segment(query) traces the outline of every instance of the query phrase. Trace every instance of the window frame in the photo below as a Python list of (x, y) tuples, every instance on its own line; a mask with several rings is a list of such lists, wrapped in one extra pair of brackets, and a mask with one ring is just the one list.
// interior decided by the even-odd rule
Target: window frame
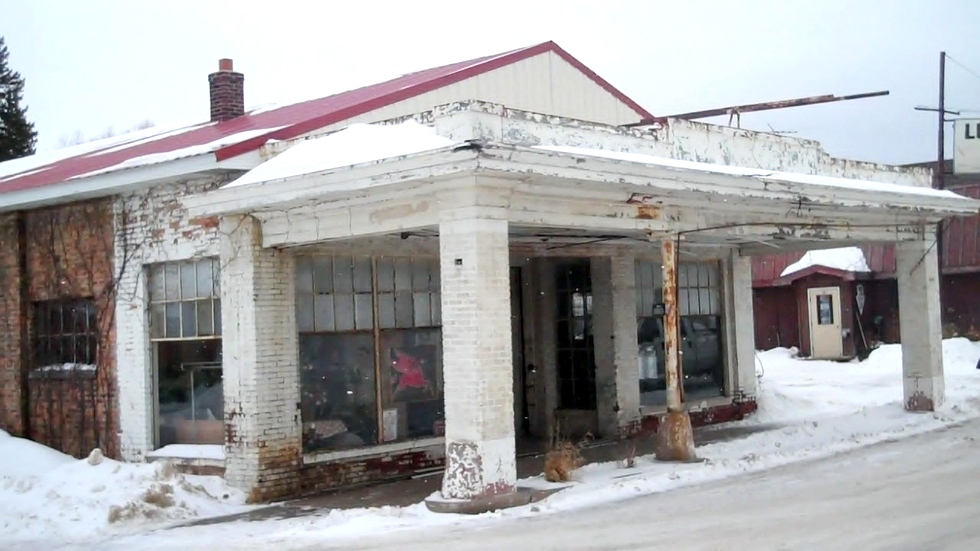
[[(299, 338), (320, 335), (371, 335), (373, 342), (374, 422), (375, 426), (374, 441), (365, 443), (363, 448), (423, 438), (443, 436), (434, 426), (432, 436), (408, 436), (399, 430), (395, 437), (389, 438), (385, 430), (387, 411), (420, 402), (418, 400), (394, 400), (395, 391), (388, 388), (389, 376), (385, 361), (391, 360), (382, 348), (399, 336), (416, 331), (438, 331), (438, 343), (434, 352), (436, 360), (434, 386), (437, 390), (432, 400), (441, 400), (444, 408), (444, 378), (442, 361), (441, 270), (439, 257), (411, 255), (340, 254), (305, 252), (296, 254), (296, 269), (297, 333)], [(338, 261), (351, 265), (351, 281), (343, 280), (343, 289), (337, 293), (335, 280), (331, 290), (323, 289), (323, 293), (336, 295), (332, 304), (334, 323), (317, 323), (319, 313), (326, 311), (315, 306), (319, 292), (317, 269), (331, 268), (331, 279), (336, 278)], [(337, 296), (352, 309), (353, 329), (348, 322), (337, 328)], [(358, 322), (358, 294), (370, 299), (370, 325)], [(328, 449), (308, 449), (304, 441), (304, 453), (321, 453), (353, 448)], [(362, 305), (361, 317), (366, 317), (367, 309)], [(316, 420), (302, 420), (305, 425)], [(444, 427), (444, 409), (442, 413)]]
[[(100, 342), (99, 323), (99, 313), (94, 297), (84, 296), (83, 297), (63, 298), (31, 302), (31, 332), (30, 336), (31, 356), (31, 369), (35, 370), (54, 365), (90, 365), (97, 366)], [(64, 348), (57, 361), (51, 358), (52, 352), (51, 342), (68, 339), (72, 342), (71, 361), (65, 361)], [(79, 308), (85, 311), (85, 331), (78, 331), (77, 318), (71, 323), (71, 331), (66, 331), (66, 314), (75, 317)], [(85, 350), (86, 361), (78, 361), (78, 339), (91, 339), (90, 343), (85, 343)], [(59, 311), (60, 327), (56, 332), (52, 331), (50, 323), (53, 311)], [(41, 342), (46, 342), (46, 346), (42, 347)]]
[[(681, 346), (683, 352), (688, 336), (686, 320), (692, 323), (704, 323), (708, 317), (714, 320), (714, 324), (706, 324), (711, 332), (717, 336), (720, 348), (718, 368), (722, 373), (714, 373), (720, 383), (721, 396), (729, 395), (731, 383), (727, 374), (728, 368), (727, 350), (729, 343), (725, 337), (728, 323), (725, 300), (726, 286), (726, 268), (723, 261), (716, 259), (701, 259), (678, 264), (678, 308), (680, 316)], [(635, 264), (637, 345), (641, 352), (652, 343), (663, 339), (662, 328), (663, 315), (656, 306), (663, 304), (663, 278), (660, 258), (637, 258)], [(655, 370), (661, 375), (655, 379), (643, 379), (642, 366), (638, 383), (641, 387), (641, 402), (644, 392), (657, 392), (664, 379), (659, 367)], [(653, 340), (640, 342), (640, 330), (647, 319), (654, 323)], [(655, 348), (655, 357), (658, 362), (662, 361), (663, 351)], [(645, 406), (661, 407), (666, 403), (658, 401)], [(686, 384), (688, 374), (682, 372)], [(643, 390), (645, 384), (648, 390)]]
[[(221, 364), (223, 356), (223, 341), (221, 315), (220, 256), (205, 256), (205, 257), (171, 260), (143, 265), (146, 281), (146, 313), (147, 333), (153, 369), (153, 427), (154, 449), (160, 448), (161, 439), (160, 366), (160, 345), (186, 342), (217, 341), (217, 360), (187, 362), (193, 369), (202, 364)], [(179, 336), (171, 336), (167, 327), (166, 308), (172, 304), (178, 305)], [(194, 334), (185, 334), (184, 313), (185, 304), (194, 304)], [(200, 317), (202, 304), (211, 317), (211, 332), (200, 334)], [(194, 292), (185, 291), (184, 266), (194, 265)], [(200, 294), (201, 275), (209, 271), (210, 293), (206, 295)], [(176, 271), (176, 297), (170, 291), (168, 269)], [(164, 305), (164, 315), (160, 317), (155, 315), (153, 307)], [(161, 333), (155, 333), (155, 323), (162, 320)], [(163, 278), (157, 286), (156, 275)], [(209, 266), (209, 270), (200, 270), (205, 264)], [(223, 386), (223, 366), (221, 366), (221, 378)], [(188, 390), (193, 394), (193, 386)]]

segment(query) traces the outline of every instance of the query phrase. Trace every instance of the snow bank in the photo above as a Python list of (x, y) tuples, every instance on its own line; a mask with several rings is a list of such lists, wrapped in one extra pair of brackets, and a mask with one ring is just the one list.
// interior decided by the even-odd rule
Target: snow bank
[(807, 251), (802, 258), (784, 269), (779, 277), (784, 277), (804, 270), (813, 266), (819, 266), (849, 272), (867, 272), (871, 271), (862, 250), (856, 247), (839, 248)]
[(94, 450), (87, 459), (78, 460), (36, 443), (0, 432), (0, 542), (0, 549), (17, 544), (29, 545), (35, 542), (71, 542), (75, 544), (112, 534), (144, 529), (171, 521), (233, 513), (244, 510), (245, 495), (227, 486), (221, 478), (177, 474), (171, 463), (127, 464), (104, 458), (99, 450)]
[(233, 187), (308, 174), (379, 160), (398, 157), (451, 146), (457, 143), (450, 139), (436, 135), (436, 130), (413, 121), (408, 121), (396, 125), (354, 124), (335, 133), (301, 142), (268, 161), (260, 165), (224, 187)]
[(0, 479), (5, 481), (8, 476), (16, 478), (38, 476), (55, 468), (76, 461), (72, 457), (47, 447), (42, 446), (31, 441), (10, 436), (7, 432), (0, 430), (0, 475)]
[[(660, 463), (650, 456), (637, 457), (635, 467), (626, 468), (617, 462), (590, 464), (577, 471), (565, 489), (536, 504), (473, 517), (431, 513), (422, 505), (329, 511), (317, 516), (255, 522), (238, 522), (170, 531), (166, 535), (117, 540), (111, 549), (125, 549), (138, 545), (143, 549), (162, 548), (180, 538), (201, 545), (210, 540), (226, 547), (252, 548), (261, 544), (275, 544), (279, 549), (302, 548), (399, 529), (430, 529), (451, 525), (489, 523), (510, 519), (598, 506), (611, 502), (758, 471), (805, 460), (821, 458), (890, 439), (904, 438), (980, 416), (980, 372), (975, 367), (980, 354), (980, 344), (954, 338), (943, 343), (946, 377), (947, 403), (936, 413), (911, 414), (903, 410), (901, 346), (884, 345), (863, 362), (844, 363), (798, 360), (792, 350), (780, 349), (759, 353), (759, 413), (740, 424), (759, 427), (760, 431), (736, 440), (719, 442), (698, 448), (702, 463), (688, 464)], [(564, 486), (535, 477), (519, 482), (523, 486), (552, 489)]]

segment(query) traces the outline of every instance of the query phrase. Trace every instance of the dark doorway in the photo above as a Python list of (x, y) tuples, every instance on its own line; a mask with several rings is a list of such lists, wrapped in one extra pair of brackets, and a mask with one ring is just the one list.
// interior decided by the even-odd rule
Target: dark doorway
[(596, 410), (596, 400), (594, 346), (592, 331), (592, 297), (590, 264), (588, 260), (564, 262), (556, 266), (557, 323), (556, 332), (558, 403), (559, 409)]
[(530, 433), (530, 410), (533, 406), (533, 398), (528, 386), (533, 393), (533, 383), (527, 373), (533, 366), (525, 366), (524, 353), (524, 321), (522, 283), (522, 271), (520, 267), (511, 267), (510, 273), (511, 285), (512, 336), (515, 410), (515, 434), (527, 437)]

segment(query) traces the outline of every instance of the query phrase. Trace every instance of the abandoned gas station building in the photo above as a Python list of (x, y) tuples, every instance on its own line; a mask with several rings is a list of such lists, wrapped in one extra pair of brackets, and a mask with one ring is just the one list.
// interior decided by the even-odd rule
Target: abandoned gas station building
[[(519, 441), (591, 433), (602, 438), (620, 438), (650, 427), (667, 407), (664, 318), (674, 303), (680, 322), (683, 407), (710, 420), (728, 420), (754, 410), (756, 387), (750, 257), (775, 250), (818, 248), (856, 243), (895, 243), (901, 314), (906, 409), (931, 411), (944, 401), (934, 227), (944, 217), (977, 214), (980, 202), (929, 188), (930, 172), (834, 159), (813, 142), (673, 119), (655, 120), (551, 43), (506, 64), (484, 60), (483, 88), (457, 83), (410, 98), (390, 96), (362, 117), (300, 123), (293, 135), (236, 127), (237, 138), (147, 167), (134, 160), (111, 176), (130, 179), (141, 170), (141, 193), (132, 181), (101, 191), (112, 198), (120, 291), (115, 300), (114, 365), (121, 456), (130, 460), (169, 458), (216, 470), (261, 501), (445, 465), (442, 498), (467, 502), (507, 496), (517, 489), (515, 460)], [(548, 87), (547, 101), (512, 94), (518, 78)], [(677, 294), (663, 292), (675, 273)], [(235, 117), (208, 127), (236, 124)], [(119, 272), (122, 261), (137, 268)]]
[[(446, 442), (429, 441), (445, 453), (444, 498), (473, 499), (513, 491), (515, 484), (515, 437), (526, 422), (532, 435), (545, 435), (566, 425), (612, 438), (635, 430), (643, 416), (662, 405), (659, 361), (661, 269), (661, 241), (679, 244), (678, 300), (682, 323), (685, 394), (692, 407), (751, 402), (755, 392), (750, 255), (772, 245), (805, 247), (837, 242), (892, 241), (899, 247), (901, 301), (915, 306), (903, 320), (907, 408), (933, 410), (943, 399), (933, 226), (943, 216), (977, 212), (977, 202), (911, 183), (885, 183), (907, 177), (902, 171), (852, 167), (864, 180), (802, 174), (780, 162), (767, 169), (676, 160), (673, 153), (692, 129), (726, 136), (733, 154), (763, 150), (760, 137), (729, 129), (685, 128), (681, 123), (655, 130), (631, 130), (522, 112), (485, 104), (463, 102), (384, 125), (354, 128), (302, 141), (228, 186), (185, 200), (192, 216), (220, 216), (226, 388), (235, 370), (234, 410), (254, 412), (225, 420), (237, 440), (226, 443), (249, 487), (270, 487), (290, 480), (280, 472), (301, 443), (377, 443), (409, 437), (443, 437)], [(310, 371), (323, 377), (346, 377), (352, 419), (368, 419), (360, 429), (317, 416), (317, 404), (302, 403)], [(303, 423), (295, 422), (295, 403), (301, 403)]]

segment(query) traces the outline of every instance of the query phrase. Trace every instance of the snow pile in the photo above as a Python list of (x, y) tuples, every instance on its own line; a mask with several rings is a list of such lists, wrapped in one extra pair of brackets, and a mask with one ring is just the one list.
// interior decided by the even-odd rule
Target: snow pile
[(76, 543), (105, 535), (142, 529), (165, 522), (232, 513), (244, 510), (245, 495), (227, 486), (221, 478), (178, 474), (171, 463), (127, 464), (105, 458), (99, 450), (94, 450), (87, 459), (78, 460), (36, 443), (0, 432), (0, 530), (3, 547), (17, 543), (24, 544), (42, 539)]
[(403, 123), (394, 125), (354, 124), (340, 131), (298, 143), (274, 158), (260, 165), (224, 187), (233, 187), (315, 173), (358, 164), (403, 156), (458, 145), (453, 140), (437, 135), (434, 129), (411, 120)]
[(566, 485), (549, 483), (539, 476), (520, 481), (521, 486), (563, 490), (536, 504), (473, 517), (430, 513), (424, 505), (328, 511), (320, 515), (292, 519), (234, 523), (181, 529), (164, 535), (116, 540), (112, 549), (164, 547), (178, 537), (200, 544), (219, 541), (224, 547), (252, 548), (260, 544), (274, 544), (279, 548), (302, 548), (400, 529), (428, 529), (450, 525), (484, 523), (597, 506), (611, 502), (758, 471), (805, 460), (821, 458), (887, 440), (908, 437), (980, 416), (980, 372), (976, 368), (980, 345), (960, 338), (944, 341), (947, 403), (936, 413), (912, 414), (903, 410), (901, 348), (897, 345), (884, 345), (863, 362), (844, 363), (798, 360), (792, 350), (778, 349), (758, 354), (760, 370), (759, 413), (737, 425), (759, 430), (744, 437), (699, 447), (697, 453), (704, 462), (691, 464), (659, 463), (651, 456), (638, 457), (634, 468), (625, 468), (618, 462), (590, 464), (575, 472), (574, 481)]
[(817, 250), (806, 252), (801, 259), (785, 268), (779, 277), (784, 277), (804, 270), (813, 266), (819, 266), (849, 272), (867, 272), (871, 271), (862, 250), (856, 246), (840, 248)]

